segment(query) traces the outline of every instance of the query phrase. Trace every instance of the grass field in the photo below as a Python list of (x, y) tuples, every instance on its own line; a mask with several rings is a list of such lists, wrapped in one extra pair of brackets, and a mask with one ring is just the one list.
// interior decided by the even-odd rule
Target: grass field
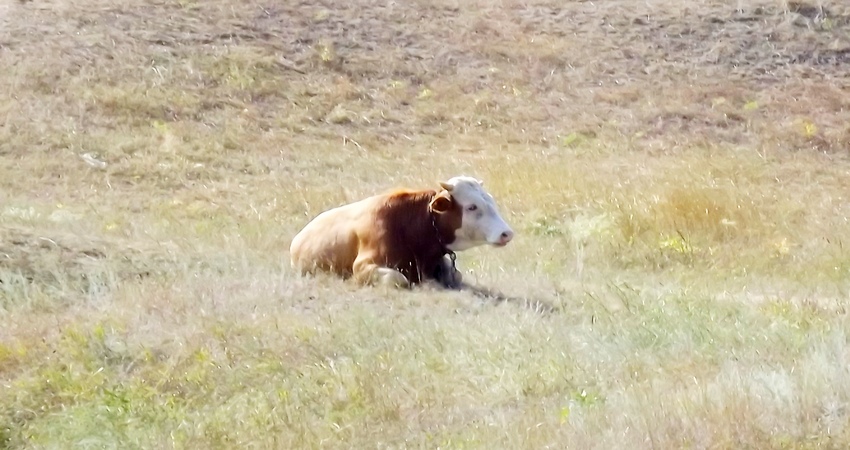
[[(547, 1), (543, 0), (263, 1), (188, 0), (8, 0), (0, 4), (0, 390), (0, 448), (599, 448), (847, 448), (850, 444), (850, 249), (850, 36), (850, 6), (839, 0)], [(396, 187), (426, 188), (459, 173), (481, 177), (518, 235), (506, 249), (473, 249), (458, 255), (465, 281), (491, 293), (363, 288), (330, 277), (300, 278), (289, 267), (288, 242), (307, 221), (324, 209)]]

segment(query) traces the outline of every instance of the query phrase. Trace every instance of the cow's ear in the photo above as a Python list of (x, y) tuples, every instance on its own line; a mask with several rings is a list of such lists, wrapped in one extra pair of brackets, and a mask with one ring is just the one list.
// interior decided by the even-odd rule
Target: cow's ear
[(447, 191), (450, 192), (453, 190), (454, 186), (455, 185), (450, 184), (447, 182), (439, 182), (440, 186)]
[(451, 198), (445, 195), (438, 195), (431, 201), (430, 206), (431, 210), (437, 213), (444, 213), (448, 211), (452, 206), (452, 202)]

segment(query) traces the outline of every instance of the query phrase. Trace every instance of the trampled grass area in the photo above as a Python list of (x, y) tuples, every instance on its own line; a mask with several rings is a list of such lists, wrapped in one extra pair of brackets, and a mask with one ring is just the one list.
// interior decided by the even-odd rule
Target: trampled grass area
[[(840, 2), (728, 1), (570, 2), (538, 1), (278, 2), (95, 0), (71, 2), (33, 0), (0, 5), (0, 331), (0, 447), (19, 448), (769, 448), (842, 448), (849, 445), (848, 302), (850, 189), (850, 8)], [(429, 187), (462, 172), (483, 179), (518, 235), (505, 249), (476, 249), (459, 255), (460, 270), (484, 293), (360, 288), (330, 277), (300, 278), (289, 269), (287, 248), (295, 232), (321, 210), (395, 187)]]

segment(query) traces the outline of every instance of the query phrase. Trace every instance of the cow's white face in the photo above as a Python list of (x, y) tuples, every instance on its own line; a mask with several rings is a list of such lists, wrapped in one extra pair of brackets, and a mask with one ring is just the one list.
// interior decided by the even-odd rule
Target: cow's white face
[(453, 251), (461, 251), (474, 247), (487, 244), (500, 247), (507, 245), (513, 237), (514, 233), (500, 215), (493, 197), (483, 189), (482, 182), (472, 177), (458, 176), (440, 184), (460, 207), (462, 211), (461, 227), (455, 231), (455, 240), (446, 247)]

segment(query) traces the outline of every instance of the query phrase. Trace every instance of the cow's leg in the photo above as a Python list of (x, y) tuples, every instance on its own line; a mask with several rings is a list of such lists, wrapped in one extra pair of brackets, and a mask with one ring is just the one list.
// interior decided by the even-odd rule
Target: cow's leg
[(378, 279), (381, 284), (399, 288), (410, 288), (410, 281), (400, 272), (394, 269), (383, 267), (378, 267), (375, 272), (377, 275)]
[(442, 285), (447, 288), (454, 289), (459, 289), (462, 285), (462, 275), (453, 265), (449, 257), (447, 256), (443, 256), (438, 265), (434, 277)]
[(364, 258), (358, 257), (353, 264), (354, 279), (363, 284), (379, 284), (401, 288), (410, 288), (409, 280), (400, 272), (394, 269), (377, 265), (369, 258)]

